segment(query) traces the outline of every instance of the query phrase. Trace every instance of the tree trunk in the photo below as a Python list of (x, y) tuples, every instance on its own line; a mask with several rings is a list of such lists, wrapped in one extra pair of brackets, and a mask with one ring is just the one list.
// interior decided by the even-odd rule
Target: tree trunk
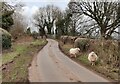
[(51, 34), (51, 28), (48, 26), (47, 25), (48, 34)]
[(48, 34), (52, 35), (51, 34), (51, 30), (53, 26), (53, 22), (51, 23), (47, 23), (47, 26)]
[(101, 38), (104, 39), (106, 38), (106, 30), (104, 29), (106, 29), (104, 25), (101, 24), (100, 27), (101, 25), (101, 31), (100, 29), (101, 34)]
[(46, 35), (44, 28), (40, 28), (42, 29), (39, 29), (40, 36), (42, 36), (42, 38), (45, 34)]
[(75, 36), (76, 30), (75, 32), (76, 25), (75, 27), (76, 23), (77, 22), (73, 21), (73, 25), (72, 32), (72, 36)]

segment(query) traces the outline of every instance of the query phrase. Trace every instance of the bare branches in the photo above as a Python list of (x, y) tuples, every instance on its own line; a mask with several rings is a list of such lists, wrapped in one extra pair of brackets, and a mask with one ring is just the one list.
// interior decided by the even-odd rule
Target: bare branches
[(46, 27), (47, 28), (47, 32), (45, 33), (52, 34), (52, 30), (54, 30), (53, 27), (55, 20), (57, 20), (58, 17), (62, 15), (61, 12), (61, 11), (58, 7), (51, 5), (47, 5), (46, 7), (40, 8), (39, 7), (39, 11), (34, 15), (35, 25), (39, 27), (39, 29), (44, 29)]
[[(103, 36), (103, 38), (108, 38), (107, 37), (107, 34), (106, 36), (106, 37), (104, 37), (107, 33), (109, 30), (109, 34), (111, 35), (115, 29), (119, 27), (119, 25), (118, 25), (120, 22), (120, 10), (119, 12), (120, 8), (119, 3), (115, 2), (100, 2), (96, 1), (92, 2), (83, 2), (85, 1), (81, 2), (79, 1), (77, 2), (71, 2), (69, 3), (69, 7), (72, 11), (74, 13), (81, 13), (85, 15), (90, 17), (90, 18), (94, 19), (100, 28), (101, 36)], [(108, 36), (109, 38), (109, 35)]]

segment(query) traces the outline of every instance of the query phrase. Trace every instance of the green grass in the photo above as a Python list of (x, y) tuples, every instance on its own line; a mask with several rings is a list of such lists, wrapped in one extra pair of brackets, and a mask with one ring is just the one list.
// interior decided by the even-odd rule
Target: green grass
[(31, 43), (31, 44), (35, 46), (37, 46), (45, 44), (45, 40), (37, 40)]
[[(25, 55), (26, 54), (22, 54), (25, 56), (20, 56), (19, 58), (15, 60), (15, 64), (13, 64), (14, 66), (13, 65), (11, 70), (15, 70), (8, 73), (11, 74), (8, 76), (11, 78), (6, 80), (12, 82), (14, 81), (16, 82), (17, 81), (23, 81), (27, 80), (27, 76), (28, 72), (27, 69), (30, 62), (31, 62), (32, 56), (27, 56), (27, 54)], [(21, 78), (21, 79), (20, 80), (20, 78)], [(24, 78), (25, 78), (25, 79), (24, 80)]]
[(27, 46), (29, 45), (25, 44), (21, 44), (20, 46), (20, 44), (16, 46), (15, 49), (16, 51), (14, 52), (22, 53), (26, 51), (27, 50)]
[(64, 53), (68, 53), (71, 47), (72, 49), (73, 46), (69, 44), (65, 44), (67, 45), (62, 45), (62, 49), (66, 52)]
[[(29, 43), (28, 44), (17, 44), (13, 45), (13, 50), (15, 51), (7, 53), (6, 53), (2, 55), (2, 64), (5, 64), (12, 61), (15, 57), (22, 53), (26, 52), (29, 45)], [(32, 44), (33, 46), (37, 46), (44, 45), (46, 43), (45, 40), (36, 40), (32, 42), (30, 42), (30, 44)]]
[(14, 58), (15, 57), (19, 54), (15, 52), (11, 52), (11, 53), (4, 54), (2, 58), (2, 64), (5, 64), (12, 61)]
[(79, 57), (77, 59), (84, 63), (89, 64), (89, 62), (86, 54), (85, 54), (81, 56), (77, 56)]
[(22, 44), (16, 44), (18, 45), (14, 45), (13, 48), (13, 52), (6, 53), (4, 54), (3, 52), (2, 60), (2, 64), (5, 64), (12, 61), (15, 57), (22, 53), (26, 52), (27, 48), (28, 45)]
[[(3, 82), (23, 82), (27, 81), (28, 75), (28, 68), (33, 58), (33, 57), (37, 51), (43, 47), (47, 42), (48, 41), (42, 40), (35, 40), (35, 41), (25, 44), (21, 43), (23, 44), (18, 44), (13, 46), (13, 52), (11, 52), (4, 54), (3, 60), (3, 64), (11, 61), (11, 60), (15, 61), (11, 64), (10, 63), (6, 70), (2, 71), (2, 78)], [(21, 54), (18, 56), (16, 55)], [(15, 53), (17, 54), (14, 54)]]

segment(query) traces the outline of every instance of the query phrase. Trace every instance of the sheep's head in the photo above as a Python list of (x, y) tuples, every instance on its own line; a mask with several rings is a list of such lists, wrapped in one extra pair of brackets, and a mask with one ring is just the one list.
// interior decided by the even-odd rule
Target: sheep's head
[[(96, 53), (95, 52), (91, 52), (91, 57), (95, 57), (96, 55)], [(96, 57), (96, 59), (97, 59), (97, 58)]]
[(92, 55), (96, 53), (92, 51), (91, 53)]
[(94, 57), (94, 54), (92, 54), (91, 57)]
[(77, 49), (80, 53), (80, 48), (76, 48)]

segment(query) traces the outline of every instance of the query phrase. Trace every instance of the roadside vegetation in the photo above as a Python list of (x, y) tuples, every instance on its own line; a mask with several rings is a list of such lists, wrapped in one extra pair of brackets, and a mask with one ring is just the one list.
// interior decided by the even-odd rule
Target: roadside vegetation
[(47, 42), (48, 41), (41, 39), (37, 39), (39, 40), (34, 40), (30, 42), (14, 43), (14, 46), (12, 46), (12, 50), (8, 51), (7, 53), (3, 53), (2, 62), (2, 67), (3, 65), (2, 70), (3, 68), (2, 73), (2, 81), (5, 82), (26, 82), (28, 77), (28, 68), (31, 64), (31, 62), (33, 58), (38, 52)]
[[(111, 79), (115, 81), (118, 81), (119, 80), (118, 76), (119, 78), (119, 56), (120, 52), (118, 50), (118, 43), (117, 41), (109, 40), (103, 42), (103, 44), (102, 46), (101, 40), (94, 40), (88, 39), (89, 48), (88, 46), (87, 50), (83, 50), (83, 52), (81, 48), (83, 47), (76, 46), (79, 47), (81, 50), (79, 54), (78, 54), (76, 58), (70, 58), (77, 62), (85, 66), (91, 70), (95, 71), (99, 73), (103, 76), (109, 79)], [(73, 44), (70, 43), (70, 41), (64, 44), (62, 41), (59, 41), (59, 46), (62, 52), (66, 54), (69, 58), (70, 56), (69, 52), (70, 48), (73, 48), (75, 43)], [(93, 51), (97, 54), (99, 59), (96, 64), (95, 66), (92, 66), (88, 60), (88, 54), (92, 51)], [(83, 40), (85, 40), (84, 38)]]
[(27, 31), (30, 29), (26, 29), (27, 27), (25, 22), (24, 21), (24, 16), (21, 14), (22, 10), (21, 10), (24, 5), (25, 4), (19, 4), (19, 2), (16, 6), (12, 6), (10, 5), (6, 2), (0, 2), (0, 16), (3, 18), (0, 18), (0, 34), (1, 38), (0, 45), (1, 46), (0, 50), (2, 50), (2, 55), (1, 59), (2, 63), (0, 67), (2, 70), (2, 74), (0, 74), (0, 78), (2, 81), (3, 82), (27, 82), (28, 80), (28, 68), (31, 64), (33, 58), (47, 43), (46, 39), (39, 38), (36, 38), (38, 34), (39, 33), (35, 34), (34, 35), (31, 31)]

